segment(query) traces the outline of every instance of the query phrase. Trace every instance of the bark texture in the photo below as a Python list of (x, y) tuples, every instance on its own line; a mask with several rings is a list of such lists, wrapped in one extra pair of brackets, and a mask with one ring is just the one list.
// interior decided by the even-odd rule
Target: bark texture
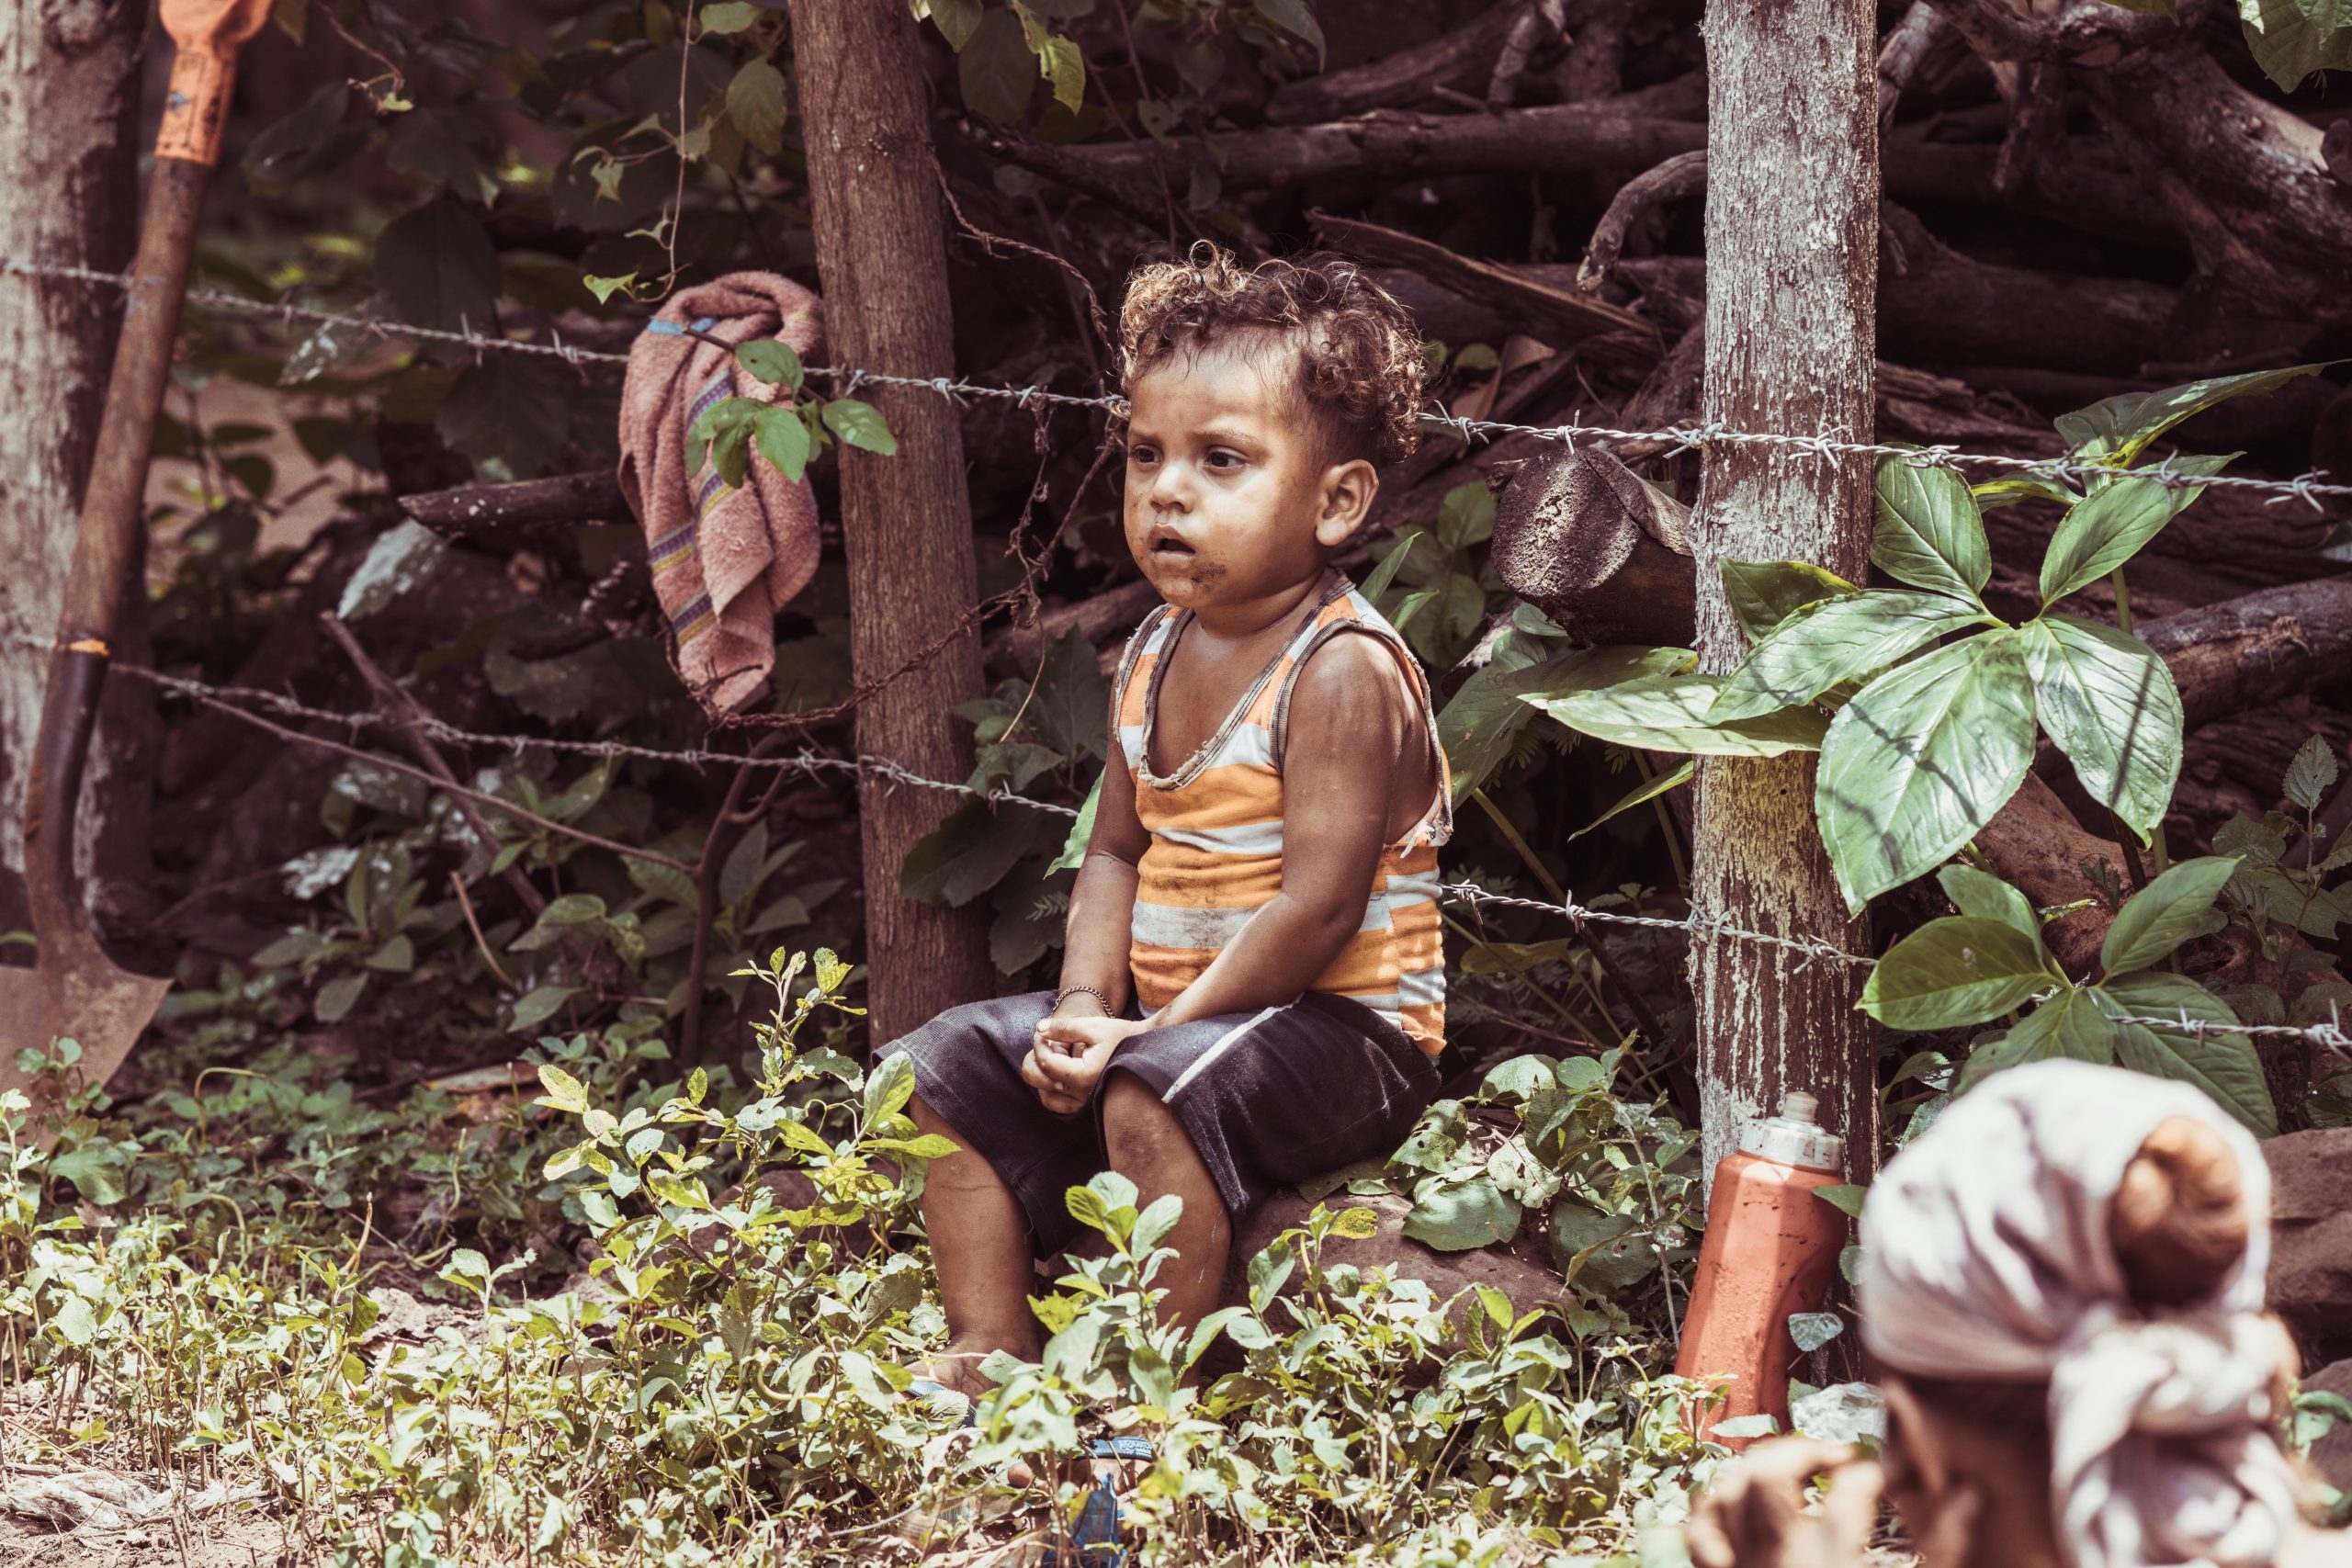
[[(1874, 10), (1865, 0), (1793, 0), (1769, 7), (1715, 0), (1705, 21), (1709, 81), (1705, 415), (1739, 430), (1838, 433), (1868, 439), (1872, 428), (1878, 171)], [(1819, 1096), (1823, 1122), (1845, 1137), (1851, 1175), (1866, 1175), (1876, 1151), (1875, 1041), (1856, 1003), (1862, 972), (1758, 943), (1718, 937), (1691, 946), (1705, 1166), (1735, 1150), (1741, 1126), (1798, 1089)], [(1706, 759), (1700, 769), (1690, 882), (1695, 917), (1867, 951), (1865, 924), (1848, 919), (1813, 818), (1814, 759), (1796, 754), (1770, 760)], [(1865, 459), (1827, 460), (1775, 447), (1715, 446), (1707, 451), (1690, 538), (1698, 563), (1698, 633), (1702, 669), (1727, 671), (1746, 651), (1714, 564), (1722, 558), (1810, 560), (1858, 581), (1865, 570), (1871, 523), (1871, 468)]]
[[(922, 67), (912, 21), (900, 0), (793, 0), (790, 10), (829, 341), (834, 362), (904, 376), (935, 378), (955, 369), (940, 178), (927, 125)], [(850, 589), (853, 671), (860, 684), (888, 674), (932, 642), (978, 597), (971, 515), (956, 407), (919, 389), (869, 387), (861, 393), (884, 412), (899, 446), (891, 457), (844, 448), (840, 459)], [(860, 781), (871, 1027), (876, 1043), (892, 1040), (947, 1007), (988, 995), (990, 974), (978, 912), (918, 904), (897, 896), (907, 851), (947, 815), (956, 798), (866, 776)], [(970, 630), (868, 698), (858, 710), (857, 747), (936, 778), (962, 778), (972, 765), (968, 732), (953, 710), (980, 692), (980, 639)]]
[[(10, 418), (0, 422), (0, 558), (7, 562), (6, 590), (0, 592), (0, 927), (22, 926), (23, 807), (46, 681), (46, 644), (55, 632), (70, 568), (78, 507), (90, 467), (121, 301), (116, 292), (76, 282), (0, 277), (0, 365), (5, 363)], [(0, 8), (0, 152), (9, 172), (0, 209), (0, 256), (116, 271), (128, 265), (137, 235), (135, 70), (147, 13), (130, 0), (19, 0)], [(147, 800), (156, 728), (152, 702), (136, 682), (109, 682), (85, 774), (77, 820), (76, 872), (87, 901), (112, 924), (136, 913), (148, 863)], [(122, 657), (144, 660), (143, 593), (134, 581)]]

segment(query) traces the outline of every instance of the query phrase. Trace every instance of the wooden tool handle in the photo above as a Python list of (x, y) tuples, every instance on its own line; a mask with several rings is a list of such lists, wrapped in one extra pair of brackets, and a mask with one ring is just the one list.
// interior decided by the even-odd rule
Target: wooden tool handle
[(237, 55), (267, 18), (270, 0), (163, 0), (160, 16), (176, 49), (155, 150), (159, 159), (175, 159), (211, 166), (217, 164), (228, 115)]

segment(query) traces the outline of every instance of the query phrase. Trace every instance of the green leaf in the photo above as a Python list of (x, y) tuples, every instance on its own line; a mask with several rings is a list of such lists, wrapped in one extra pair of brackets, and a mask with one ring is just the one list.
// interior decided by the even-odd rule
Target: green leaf
[(810, 449), (810, 437), (808, 425), (797, 407), (773, 406), (763, 409), (752, 421), (753, 448), (789, 482), (797, 483), (804, 478)]
[(366, 988), (369, 976), (364, 972), (337, 976), (322, 987), (313, 1002), (313, 1016), (319, 1022), (329, 1023), (339, 1021), (353, 1010)]
[(1564, 1195), (1551, 1209), (1548, 1245), (1554, 1262), (1566, 1280), (1590, 1292), (1611, 1296), (1638, 1282), (1656, 1268), (1658, 1257), (1651, 1242), (1637, 1233), (1631, 1216), (1598, 1211), (1583, 1201)]
[(990, 7), (958, 52), (958, 80), (965, 108), (1011, 128), (1024, 119), (1039, 73), (1021, 26), (1010, 10)]
[(1687, 760), (1678, 767), (1657, 774), (1631, 791), (1585, 827), (1567, 836), (1566, 841), (1573, 841), (1623, 813), (1668, 793), (1695, 778), (1696, 760)]
[(2035, 730), (2032, 692), (2018, 637), (2006, 628), (1966, 638), (1883, 674), (1862, 689), (1827, 728), (1816, 784), (1815, 816), (1849, 906), (1857, 912), (1868, 899), (1922, 874), (1960, 850), (2015, 793), (2031, 761)]
[[(2143, 547), (2167, 523), (2201, 493), (2202, 486), (2169, 486), (2152, 477), (2129, 477), (2109, 481), (2070, 507), (2053, 534), (2041, 565), (2040, 585), (2044, 604), (2052, 604), (2115, 571)], [(2177, 458), (2168, 466), (2175, 471), (2205, 477), (2217, 472), (2232, 459), (2227, 456)]]
[(47, 1163), (50, 1177), (72, 1181), (79, 1193), (93, 1203), (106, 1207), (121, 1201), (127, 1193), (123, 1179), (130, 1158), (111, 1143), (100, 1142), (82, 1145), (63, 1154), (52, 1156)]
[(1070, 758), (1087, 755), (1108, 761), (1111, 753), (1108, 732), (1109, 692), (1093, 647), (1083, 632), (1074, 627), (1051, 645), (1041, 663), (1024, 719), (1053, 750)]
[(1046, 869), (1047, 874), (1076, 869), (1082, 864), (1091, 835), (1102, 788), (1102, 779), (1099, 774), (1080, 809), (1078, 818), (1072, 822), (1059, 852)]
[(1414, 1208), (1402, 1224), (1403, 1235), (1438, 1251), (1466, 1251), (1508, 1241), (1515, 1235), (1521, 1217), (1520, 1206), (1508, 1198), (1484, 1171), (1446, 1173), (1423, 1179), (1414, 1189)]
[(1744, 562), (1725, 558), (1718, 563), (1728, 601), (1744, 634), (1752, 641), (1761, 640), (1792, 613), (1818, 601), (1858, 592), (1857, 586), (1826, 570), (1802, 561)]
[(702, 32), (713, 35), (730, 35), (747, 30), (758, 17), (760, 8), (743, 0), (720, 0), (720, 3), (706, 5), (700, 9), (699, 17)]
[(1522, 698), (1533, 694), (1556, 695), (1611, 685), (1634, 677), (1688, 671), (1696, 660), (1690, 650), (1616, 646), (1571, 649), (1541, 660), (1521, 642), (1503, 641), (1493, 660), (1464, 681), (1437, 718), (1438, 736), (1448, 760), (1454, 805), (1459, 807), (1510, 756), (1520, 731), (1537, 716)]
[(378, 235), (373, 267), (379, 289), (401, 321), (453, 332), (468, 326), (487, 335), (492, 331), (495, 304), (501, 289), (501, 268), (496, 250), (480, 222), (446, 195), (393, 220)]
[(1322, 68), (1326, 49), (1324, 34), (1305, 0), (1253, 0), (1253, 7), (1259, 15), (1276, 27), (1306, 41), (1317, 51), (1318, 71)]
[(1795, 610), (1757, 644), (1744, 662), (1727, 678), (1708, 713), (1711, 720), (1724, 721), (1751, 717), (1811, 702), (1840, 682), (1868, 679), (1929, 641), (1984, 619), (1984, 612), (1972, 604), (1941, 594), (1894, 590), (1872, 590), (1821, 600)]
[(697, 894), (692, 878), (676, 868), (632, 856), (625, 860), (624, 864), (630, 882), (642, 891), (687, 909), (694, 908), (697, 901)]
[(1894, 945), (1871, 972), (1859, 1005), (1887, 1027), (1914, 1031), (1944, 1029), (1979, 1022), (2007, 1012), (2053, 984), (2040, 941), (2002, 920), (1959, 915), (1931, 920)]
[(547, 1093), (547, 1101), (553, 1109), (575, 1114), (584, 1111), (586, 1108), (585, 1088), (581, 1081), (563, 1069), (551, 1064), (540, 1064), (537, 1070), (538, 1077)]
[(1449, 490), (1442, 500), (1435, 535), (1441, 547), (1449, 551), (1461, 551), (1491, 537), (1497, 510), (1494, 496), (1482, 479), (1468, 481)]
[(364, 127), (344, 127), (349, 98), (349, 85), (339, 78), (320, 87), (300, 107), (282, 117), (254, 139), (241, 163), (250, 178), (267, 186), (283, 186), (324, 174), (351, 155), (367, 140)]
[(749, 144), (772, 156), (782, 152), (782, 132), (786, 118), (785, 80), (780, 71), (764, 58), (752, 58), (742, 64), (729, 84), (725, 96), (726, 115)]
[(917, 1086), (916, 1072), (911, 1056), (900, 1051), (885, 1056), (870, 1074), (863, 1090), (864, 1123), (870, 1129), (901, 1111), (911, 1099)]
[(1989, 549), (1977, 503), (1965, 480), (1947, 468), (1890, 457), (1882, 459), (1876, 473), (1877, 519), (1871, 558), (1883, 571), (1912, 586), (1975, 602), (1990, 573)]
[(1074, 40), (1057, 34), (1050, 34), (1039, 41), (1036, 51), (1040, 73), (1050, 84), (1055, 100), (1074, 115), (1083, 107), (1086, 75), (1083, 53)]
[(2177, 863), (2155, 877), (2123, 905), (2110, 927), (2101, 950), (2101, 966), (2109, 977), (2147, 967), (2162, 961), (2193, 934), (2239, 863), (2234, 856), (2206, 856)]
[(958, 809), (911, 848), (901, 867), (899, 894), (921, 902), (961, 907), (995, 886), (1024, 854), (1048, 846), (1057, 834), (1057, 819), (1025, 807), (1009, 806), (993, 812), (986, 803), (975, 801)]
[(981, 23), (983, 13), (982, 0), (930, 0), (930, 17), (952, 50), (960, 52)]
[(822, 423), (845, 445), (886, 456), (897, 454), (897, 442), (879, 411), (860, 400), (842, 398), (826, 402), (821, 411)]
[(1721, 677), (1688, 673), (1638, 678), (1592, 691), (1524, 695), (1521, 698), (1571, 728), (1619, 745), (1697, 755), (1766, 756), (1818, 749), (1830, 722), (1818, 711), (1804, 706), (1724, 723), (1712, 722), (1709, 712), (1724, 687)]
[(1866, 1204), (1869, 1190), (1867, 1186), (1853, 1184), (1828, 1184), (1812, 1189), (1815, 1197), (1827, 1203), (1850, 1218), (1860, 1219)]
[(2177, 778), (2183, 753), (2184, 712), (2177, 689), (2166, 664), (2144, 643), (2103, 625), (2053, 611), (2018, 631), (2041, 724), (2072, 763), (2086, 791), (2139, 832), (2144, 841), (2162, 820)]
[(1417, 528), (1401, 535), (1363, 581), (1359, 590), (1367, 600), (1376, 603), (1388, 590), (1397, 572), (1411, 554), (1417, 542), (1428, 536)]
[[(2056, 419), (2055, 427), (2076, 458), (2128, 466), (2158, 435), (2193, 415), (2233, 397), (2270, 392), (2296, 378), (2319, 373), (2333, 361), (2199, 380), (2158, 391), (2122, 393)], [(2242, 4), (2277, 4), (2278, 0), (2242, 0)]]
[(797, 391), (803, 384), (805, 372), (800, 355), (789, 344), (776, 339), (754, 339), (738, 344), (734, 351), (735, 359), (754, 378), (765, 384), (780, 385)]
[(2151, 1075), (2190, 1083), (2208, 1094), (2261, 1138), (2278, 1134), (2277, 1115), (2258, 1055), (2248, 1036), (2213, 1033), (2199, 1038), (2189, 1023), (2233, 1024), (2239, 1021), (2227, 1006), (2193, 980), (2170, 973), (2150, 972), (2107, 979), (2093, 993), (2110, 1015), (2165, 1019), (2185, 1018), (2188, 1022), (2162, 1026), (2119, 1024), (2118, 1056), (2123, 1066)]
[(428, 179), (458, 199), (490, 205), (498, 198), (499, 186), (492, 173), (498, 155), (496, 139), (479, 109), (469, 106), (414, 109), (397, 116), (384, 146), (385, 161), (390, 167)]
[(2267, 75), (2283, 91), (2293, 92), (2308, 76), (2328, 69), (2352, 71), (2352, 5), (2344, 0), (2239, 0), (2238, 9), (2249, 49)]
[(434, 424), (447, 444), (479, 465), (495, 465), (510, 479), (537, 479), (561, 452), (570, 430), (571, 396), (549, 371), (521, 355), (492, 353), (462, 370), (435, 412)]
[(637, 281), (638, 275), (633, 271), (627, 274), (612, 276), (583, 275), (582, 283), (602, 305), (607, 303), (615, 293), (628, 293)]
[(1999, 878), (1964, 863), (1957, 863), (1944, 866), (1939, 873), (1939, 882), (1948, 897), (1963, 916), (2003, 921), (2040, 942), (2041, 924), (2030, 901), (2022, 892)]
[(2118, 1031), (2096, 998), (2086, 991), (2070, 987), (2049, 999), (2011, 1030), (1997, 1049), (1999, 1066), (2007, 1066), (2033, 1060), (2067, 1058), (2102, 1065), (2114, 1061), (2118, 1044)]
[(521, 1032), (531, 1029), (555, 1014), (570, 998), (577, 994), (582, 987), (562, 986), (541, 986), (517, 1000), (509, 1027), (511, 1032)]
[(606, 917), (607, 909), (602, 897), (594, 894), (575, 893), (560, 896), (549, 903), (537, 918), (537, 924), (544, 927), (577, 926), (590, 923)]
[(2336, 782), (2340, 771), (2332, 749), (2324, 734), (2315, 733), (2308, 738), (2291, 761), (2283, 779), (2284, 798), (2307, 811), (2316, 811), (2324, 802), (2326, 793)]
[(67, 1343), (78, 1347), (89, 1345), (96, 1337), (96, 1320), (89, 1302), (77, 1294), (65, 1294), (48, 1322)]

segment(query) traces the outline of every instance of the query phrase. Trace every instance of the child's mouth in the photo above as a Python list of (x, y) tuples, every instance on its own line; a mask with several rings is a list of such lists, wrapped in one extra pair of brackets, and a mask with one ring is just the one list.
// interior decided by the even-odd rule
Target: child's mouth
[(1195, 554), (1193, 547), (1181, 539), (1170, 535), (1156, 536), (1150, 542), (1149, 550), (1155, 558), (1166, 560), (1190, 560)]

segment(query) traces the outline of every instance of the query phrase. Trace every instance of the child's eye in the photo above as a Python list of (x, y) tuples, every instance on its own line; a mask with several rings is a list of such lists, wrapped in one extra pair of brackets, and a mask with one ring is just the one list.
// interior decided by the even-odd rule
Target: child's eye
[(1128, 446), (1128, 462), (1135, 465), (1148, 465), (1157, 461), (1158, 456), (1157, 449), (1148, 444), (1136, 443)]
[(1240, 454), (1226, 449), (1213, 449), (1207, 457), (1206, 465), (1213, 469), (1228, 470), (1243, 466), (1245, 460)]

